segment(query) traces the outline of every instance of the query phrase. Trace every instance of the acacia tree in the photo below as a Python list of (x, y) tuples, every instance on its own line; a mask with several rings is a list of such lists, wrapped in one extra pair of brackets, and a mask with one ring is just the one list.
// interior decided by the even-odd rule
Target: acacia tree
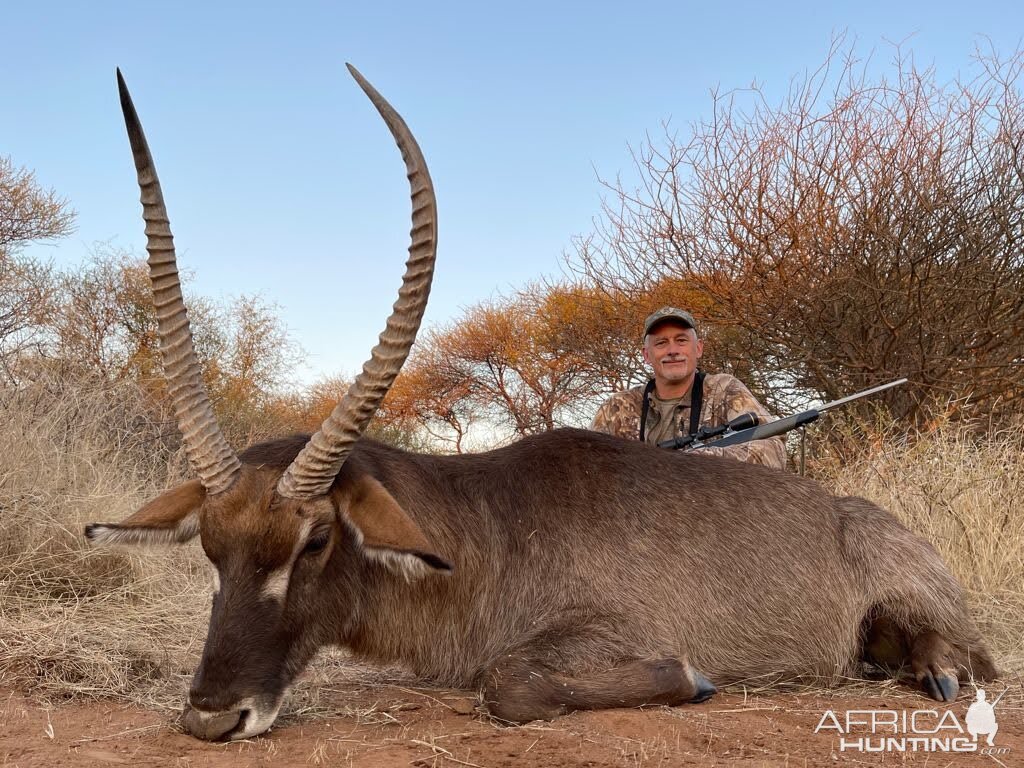
[(711, 117), (684, 136), (670, 133), (634, 153), (640, 185), (634, 189), (617, 183), (595, 234), (579, 240), (569, 262), (591, 285), (610, 295), (640, 296), (667, 280), (683, 281), (706, 296), (711, 319), (738, 330), (746, 349), (733, 352), (765, 365), (774, 391), (830, 399), (897, 376), (908, 376), (913, 386), (889, 391), (883, 399), (894, 416), (923, 420), (929, 401), (968, 398), (981, 412), (1019, 400), (1024, 391), (1024, 154), (1024, 104), (1020, 94), (1021, 53), (1006, 60), (980, 57), (973, 77), (944, 84), (899, 51), (886, 76), (872, 80), (838, 41), (823, 67), (794, 85), (780, 104), (770, 105), (761, 92), (714, 94)]
[(30, 171), (15, 167), (9, 157), (0, 156), (0, 360), (9, 376), (9, 361), (35, 338), (33, 333), (44, 318), (51, 289), (49, 269), (36, 260), (27, 258), (19, 252), (30, 242), (51, 240), (66, 236), (73, 230), (74, 214), (68, 203), (53, 191), (41, 188)]
[[(524, 436), (587, 420), (596, 388), (581, 358), (565, 348), (545, 324), (546, 316), (538, 311), (544, 297), (528, 291), (511, 298), (504, 298), (470, 307), (453, 324), (421, 334), (414, 352), (384, 404), (383, 416), (423, 427), (431, 437), (446, 442), (456, 451), (463, 450), (470, 426), (483, 422), (502, 435)], [(494, 433), (486, 442), (494, 442)]]
[(475, 398), (471, 397), (472, 384), (458, 365), (451, 365), (445, 358), (445, 344), (439, 341), (437, 336), (429, 334), (415, 346), (412, 354), (389, 391), (374, 422), (387, 433), (405, 435), (407, 439), (422, 431), (428, 440), (418, 442), (439, 446), (456, 453), (462, 453), (468, 448), (466, 441), (472, 427), (482, 416), (481, 409)]

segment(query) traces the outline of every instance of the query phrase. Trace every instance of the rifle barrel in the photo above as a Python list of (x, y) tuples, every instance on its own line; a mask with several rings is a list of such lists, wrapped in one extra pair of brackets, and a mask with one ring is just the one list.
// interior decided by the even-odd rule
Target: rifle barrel
[(907, 378), (902, 378), (897, 380), (880, 385), (870, 389), (859, 392), (817, 407), (815, 410), (822, 413), (847, 403), (903, 384), (907, 382)]

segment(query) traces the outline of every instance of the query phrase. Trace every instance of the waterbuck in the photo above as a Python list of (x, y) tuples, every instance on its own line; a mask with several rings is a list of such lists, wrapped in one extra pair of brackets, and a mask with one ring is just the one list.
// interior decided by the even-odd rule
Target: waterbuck
[(947, 702), (957, 697), (960, 678), (989, 679), (996, 669), (967, 611), (962, 590), (932, 547), (879, 507), (859, 498), (831, 496), (811, 480), (726, 459), (682, 454), (580, 430), (557, 430), (487, 453), (464, 456), (419, 456), (360, 437), (409, 353), (425, 307), (435, 259), (435, 198), (420, 150), (399, 114), (353, 69), (352, 74), (384, 118), (404, 156), (413, 194), (412, 245), (399, 298), (371, 358), (319, 432), (255, 445), (236, 457), (215, 422), (195, 359), (161, 190), (141, 127), (119, 72), (121, 100), (140, 183), (164, 366), (184, 444), (197, 478), (164, 493), (121, 523), (87, 526), (87, 539), (100, 544), (182, 543), (198, 535), (217, 576), (208, 634), (185, 708), (186, 729), (201, 739), (244, 739), (271, 727), (287, 688), (320, 647), (340, 644), (364, 659), (405, 665), (418, 675), (444, 685), (477, 688), (490, 714), (511, 723), (554, 717), (573, 710), (701, 701), (714, 693), (714, 684), (804, 678), (834, 680), (854, 672), (864, 660), (910, 674), (930, 697)]

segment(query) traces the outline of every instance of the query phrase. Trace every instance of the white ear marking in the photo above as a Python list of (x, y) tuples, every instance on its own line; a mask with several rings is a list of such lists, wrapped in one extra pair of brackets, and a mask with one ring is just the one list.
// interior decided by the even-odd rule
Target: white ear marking
[(92, 524), (86, 527), (85, 536), (90, 543), (101, 546), (114, 545), (154, 545), (184, 543), (196, 536), (199, 531), (199, 516), (197, 511), (193, 511), (179, 521), (175, 527), (171, 528), (138, 527), (134, 526), (125, 527), (115, 524)]
[(421, 557), (416, 554), (374, 547), (365, 544), (365, 538), (362, 532), (345, 513), (340, 516), (347, 530), (351, 533), (359, 550), (369, 559), (382, 565), (390, 571), (401, 576), (408, 582), (420, 579), (439, 571), (426, 563)]
[(423, 578), (434, 571), (418, 556), (411, 554), (376, 548), (364, 545), (360, 548), (368, 558), (380, 563), (390, 571), (403, 577), (407, 583)]

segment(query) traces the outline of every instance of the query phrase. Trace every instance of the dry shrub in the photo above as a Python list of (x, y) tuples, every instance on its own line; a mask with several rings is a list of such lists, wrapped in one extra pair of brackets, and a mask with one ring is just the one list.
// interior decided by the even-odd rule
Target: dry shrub
[[(1024, 48), (1003, 56), (978, 49), (955, 80), (946, 80), (932, 67), (919, 67), (911, 50), (896, 44), (890, 62), (866, 61), (851, 38), (838, 36), (821, 65), (793, 78), (782, 98), (769, 97), (756, 83), (749, 89), (715, 90), (702, 118), (684, 127), (667, 123), (662, 134), (635, 147), (635, 174), (616, 179), (593, 232), (577, 240), (566, 264), (589, 289), (615, 297), (648, 297), (673, 281), (702, 297), (690, 305), (698, 316), (730, 330), (716, 339), (716, 353), (771, 375), (753, 377), (778, 404), (810, 397), (829, 401), (880, 382), (879, 372), (910, 378), (910, 385), (875, 396), (904, 423), (923, 425), (936, 401), (969, 396), (976, 413), (1011, 409), (1024, 414), (1024, 373), (1020, 353), (1024, 314), (1024, 218), (1020, 202), (1024, 184)], [(964, 331), (948, 333), (949, 318), (970, 318)], [(604, 336), (590, 336), (584, 342), (607, 346)]]
[(1020, 501), (1024, 494), (1024, 423), (995, 431), (981, 431), (969, 423), (942, 422), (928, 432), (908, 438), (877, 433), (870, 437), (858, 436), (863, 445), (871, 446), (858, 457), (819, 464), (815, 474), (838, 493), (864, 496), (894, 512), (907, 526), (932, 542), (967, 591), (972, 610), (1004, 671), (1020, 673), (1024, 668), (1024, 511)]

